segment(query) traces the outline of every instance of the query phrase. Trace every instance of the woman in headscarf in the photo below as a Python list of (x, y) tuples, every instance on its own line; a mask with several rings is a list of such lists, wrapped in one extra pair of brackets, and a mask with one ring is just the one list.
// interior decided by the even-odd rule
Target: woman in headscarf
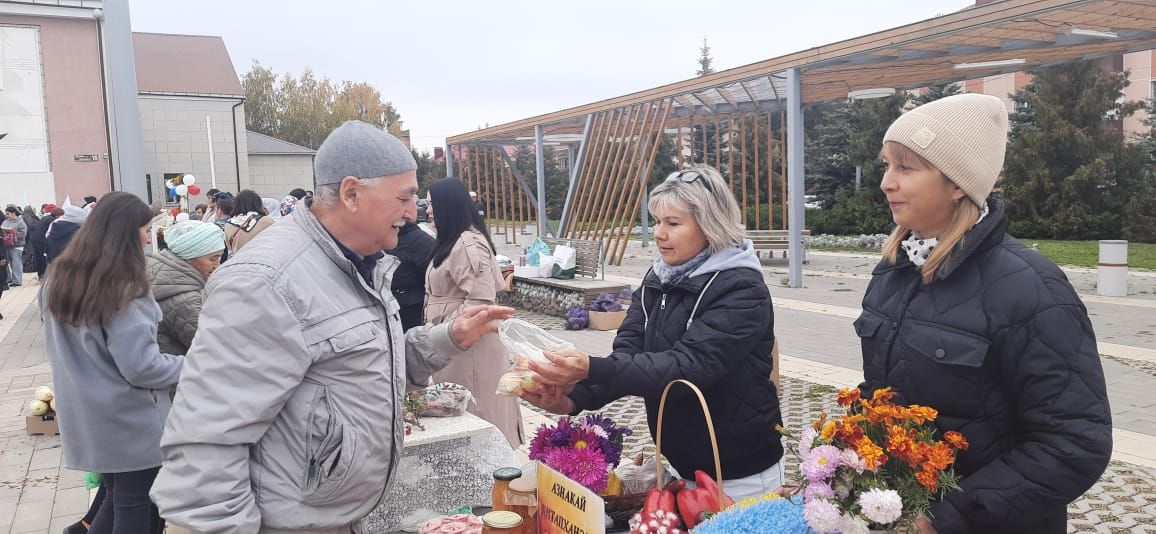
[(225, 247), (222, 230), (214, 224), (193, 220), (176, 223), (166, 231), (165, 236), (168, 248), (147, 257), (146, 271), (154, 298), (160, 306), (163, 316), (158, 326), (157, 339), (161, 351), (168, 354), (185, 355), (198, 328), (198, 319), (202, 305), (203, 290), (208, 277), (220, 264), (220, 258)]

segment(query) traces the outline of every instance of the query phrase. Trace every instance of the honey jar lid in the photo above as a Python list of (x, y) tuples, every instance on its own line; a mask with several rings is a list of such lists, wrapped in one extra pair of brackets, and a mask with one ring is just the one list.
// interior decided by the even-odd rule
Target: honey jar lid
[(523, 521), (521, 516), (515, 512), (507, 511), (494, 511), (486, 514), (482, 517), (482, 521), (485, 526), (496, 528), (512, 528), (520, 525)]
[(493, 477), (495, 480), (506, 481), (510, 481), (521, 477), (522, 473), (520, 469), (509, 467), (504, 468), (499, 468), (493, 472)]

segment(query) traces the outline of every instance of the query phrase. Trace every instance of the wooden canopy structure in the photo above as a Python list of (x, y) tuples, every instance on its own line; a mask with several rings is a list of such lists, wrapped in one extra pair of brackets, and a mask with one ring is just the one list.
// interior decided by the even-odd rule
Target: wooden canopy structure
[[(775, 226), (773, 215), (761, 222), (764, 202), (768, 213), (778, 204), (791, 238), (790, 286), (802, 287), (801, 236), (803, 225), (803, 105), (852, 98), (857, 94), (911, 89), (1156, 48), (1156, 0), (1004, 0), (911, 24), (671, 84), (457, 135), (447, 139), (447, 171), (475, 158), (462, 158), (474, 147), (504, 147), (534, 143), (538, 155), (536, 196), (522, 179), (509, 173), (523, 194), (532, 196), (540, 232), (575, 238), (603, 239), (610, 260), (618, 262), (642, 203), (656, 148), (666, 135), (674, 138), (681, 164), (700, 163), (715, 165), (726, 175), (745, 210), (754, 205), (753, 226)], [(542, 153), (545, 143), (568, 144), (574, 159), (560, 228), (555, 231), (546, 222)]]

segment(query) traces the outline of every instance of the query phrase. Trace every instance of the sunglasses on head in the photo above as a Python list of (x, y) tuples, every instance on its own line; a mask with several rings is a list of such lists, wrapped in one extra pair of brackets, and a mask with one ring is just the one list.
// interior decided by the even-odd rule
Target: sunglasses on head
[(709, 181), (699, 172), (692, 170), (685, 170), (672, 173), (665, 179), (666, 182), (677, 181), (690, 184), (700, 180), (703, 185), (710, 193), (714, 193), (713, 189)]

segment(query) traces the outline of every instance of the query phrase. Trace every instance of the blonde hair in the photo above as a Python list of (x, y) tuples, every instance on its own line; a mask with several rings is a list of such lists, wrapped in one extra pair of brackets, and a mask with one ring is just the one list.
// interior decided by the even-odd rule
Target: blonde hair
[[(965, 234), (974, 226), (980, 215), (980, 208), (965, 196), (955, 203), (950, 224), (937, 238), (938, 243), (921, 267), (923, 283), (930, 284), (939, 268), (943, 266), (963, 243)], [(945, 181), (950, 179), (928, 161), (907, 147), (897, 142), (886, 141), (881, 156), (886, 152), (890, 163), (894, 165), (903, 165), (917, 169), (935, 169)], [(883, 256), (892, 263), (896, 262), (899, 256), (903, 240), (911, 233), (912, 229), (897, 225), (888, 238), (883, 247)]]
[(698, 173), (700, 177), (692, 182), (684, 182), (680, 180), (665, 181), (654, 188), (649, 195), (648, 210), (653, 214), (659, 208), (672, 207), (689, 211), (706, 236), (709, 252), (713, 254), (731, 247), (740, 245), (745, 238), (745, 229), (741, 222), (741, 212), (728, 184), (717, 170), (707, 165), (698, 165), (686, 170)]

